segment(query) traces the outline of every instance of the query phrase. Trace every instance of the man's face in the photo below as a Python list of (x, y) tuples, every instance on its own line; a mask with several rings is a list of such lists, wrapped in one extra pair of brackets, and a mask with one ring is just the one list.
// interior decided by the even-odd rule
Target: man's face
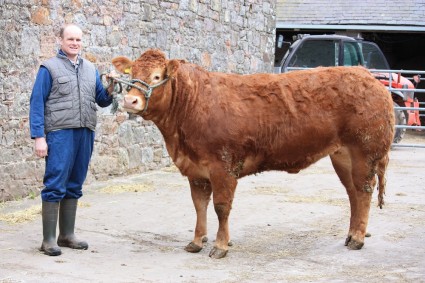
[(64, 51), (67, 55), (67, 57), (74, 60), (79, 53), (81, 49), (82, 45), (82, 33), (81, 29), (75, 26), (67, 26), (63, 32), (63, 37), (60, 38), (60, 43), (62, 51)]

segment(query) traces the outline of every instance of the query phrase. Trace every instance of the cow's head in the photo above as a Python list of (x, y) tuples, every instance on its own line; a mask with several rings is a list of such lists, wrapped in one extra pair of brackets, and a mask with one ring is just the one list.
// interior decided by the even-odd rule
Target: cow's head
[[(151, 108), (166, 107), (164, 104), (169, 99), (164, 90), (167, 83), (170, 78), (173, 78), (179, 65), (179, 60), (166, 60), (164, 53), (156, 49), (150, 49), (141, 55), (137, 60), (133, 61), (126, 57), (120, 56), (112, 59), (112, 63), (119, 72), (130, 75), (132, 79), (127, 83), (128, 87), (128, 91), (123, 100), (123, 109), (128, 112), (142, 115), (148, 109), (148, 102)], [(149, 101), (152, 96), (152, 102)]]

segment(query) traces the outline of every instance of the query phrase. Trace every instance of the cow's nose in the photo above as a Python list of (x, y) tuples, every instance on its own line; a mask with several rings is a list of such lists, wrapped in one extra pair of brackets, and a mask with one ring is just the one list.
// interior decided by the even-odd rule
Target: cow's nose
[(139, 103), (139, 98), (134, 96), (126, 95), (128, 96), (125, 96), (123, 100), (124, 100), (124, 108), (136, 108)]

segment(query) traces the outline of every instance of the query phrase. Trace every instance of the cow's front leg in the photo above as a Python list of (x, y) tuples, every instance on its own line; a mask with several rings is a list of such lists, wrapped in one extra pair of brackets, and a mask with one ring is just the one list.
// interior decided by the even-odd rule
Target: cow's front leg
[(221, 258), (225, 257), (228, 251), (229, 239), (230, 239), (228, 221), (231, 208), (237, 183), (237, 179), (223, 170), (214, 170), (210, 175), (210, 180), (212, 185), (214, 209), (218, 217), (219, 225), (217, 233), (215, 245), (211, 251), (209, 256), (213, 258)]
[(197, 220), (195, 229), (195, 233), (193, 241), (186, 246), (185, 249), (186, 251), (194, 253), (201, 251), (203, 247), (203, 243), (207, 241), (207, 209), (210, 199), (212, 191), (211, 187), (211, 183), (207, 180), (201, 179), (189, 179), (190, 186), (192, 199), (194, 204), (197, 216)]

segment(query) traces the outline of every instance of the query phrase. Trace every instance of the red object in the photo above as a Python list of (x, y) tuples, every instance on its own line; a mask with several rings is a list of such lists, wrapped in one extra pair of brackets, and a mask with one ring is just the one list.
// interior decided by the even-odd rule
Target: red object
[[(405, 88), (408, 89), (415, 89), (414, 84), (408, 79), (404, 77), (399, 73), (391, 73), (392, 76), (391, 81), (391, 87), (394, 88), (401, 89)], [(406, 124), (409, 126), (421, 126), (421, 122), (419, 116), (419, 110), (405, 110), (406, 115)], [(414, 92), (406, 92), (404, 102), (404, 107), (412, 107), (419, 108), (419, 101), (414, 96)], [(379, 80), (383, 84), (388, 87), (389, 85), (389, 77), (390, 73), (377, 73), (373, 75), (375, 75)], [(399, 106), (403, 107), (403, 105)]]

